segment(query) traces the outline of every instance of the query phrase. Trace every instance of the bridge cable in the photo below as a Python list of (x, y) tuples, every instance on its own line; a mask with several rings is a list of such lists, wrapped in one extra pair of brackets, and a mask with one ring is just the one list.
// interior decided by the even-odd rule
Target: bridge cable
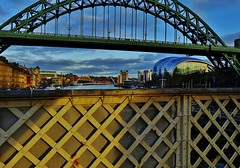
[(55, 16), (55, 34), (57, 34), (57, 18), (56, 17), (58, 16)]
[(137, 39), (137, 9), (135, 7), (135, 42)]
[(93, 34), (94, 30), (94, 6), (92, 6), (92, 38), (93, 36), (94, 32)]
[(46, 23), (44, 23), (44, 34), (46, 34)]
[(147, 36), (148, 26), (147, 20), (148, 22), (147, 16), (147, 12), (146, 15), (146, 23), (145, 36), (145, 41), (147, 40)]
[(82, 10), (82, 36), (84, 33), (84, 10)]
[(108, 38), (110, 38), (110, 18), (109, 20), (110, 16), (109, 18), (110, 12), (109, 6), (110, 6), (109, 1), (108, 0)]
[(176, 28), (176, 18), (174, 18), (174, 42), (178, 41), (177, 40), (177, 36), (176, 33), (177, 35)]
[(127, 7), (125, 7), (125, 40), (126, 38), (126, 30), (127, 32), (126, 28), (127, 30), (126, 26), (127, 14)]
[(57, 17), (59, 16), (56, 16), (55, 21), (55, 34), (58, 34), (58, 18)]
[(131, 38), (133, 41), (133, 0), (132, 2), (132, 16), (131, 29)]
[[(165, 16), (165, 44), (167, 41), (167, 15), (165, 10), (164, 14)], [(165, 7), (167, 5), (166, 2), (166, 0), (165, 1)]]
[(167, 41), (167, 21), (165, 21), (165, 44)]
[(59, 13), (57, 8), (55, 11), (56, 12), (55, 19), (55, 34), (58, 34), (58, 20), (59, 14), (58, 16)]
[(80, 13), (79, 11), (79, 20), (80, 18), (79, 27), (79, 34), (81, 37), (82, 25), (82, 9), (80, 7), (80, 11), (79, 9)]
[(145, 13), (143, 11), (143, 39), (144, 41), (144, 37), (145, 27), (145, 14), (144, 16)]
[(41, 35), (43, 33), (43, 29), (41, 24)]
[(103, 14), (104, 12), (103, 17), (103, 39), (105, 36), (105, 6), (104, 4), (104, 9)]
[(120, 27), (119, 38), (121, 38), (121, 28), (122, 16), (121, 17), (122, 13), (122, 7), (121, 6), (122, 4), (120, 2)]
[(97, 21), (97, 7), (95, 7), (95, 39), (97, 35), (96, 34)]
[(114, 40), (116, 36), (116, 6), (114, 4)]
[(157, 21), (156, 10), (156, 6), (155, 9), (155, 18), (154, 31), (154, 39), (156, 43), (157, 40)]
[(70, 37), (71, 31), (71, 13), (69, 9), (69, 23), (68, 27), (69, 35)]

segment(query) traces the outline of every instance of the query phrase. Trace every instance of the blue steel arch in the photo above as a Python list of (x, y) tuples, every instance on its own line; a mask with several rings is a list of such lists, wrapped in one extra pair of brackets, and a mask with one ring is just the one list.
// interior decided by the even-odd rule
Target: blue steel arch
[[(49, 22), (54, 19), (77, 10), (82, 10), (85, 8), (100, 6), (119, 6), (132, 8), (143, 11), (152, 15), (164, 21), (172, 26), (179, 31), (185, 36), (192, 41), (193, 44), (201, 43), (203, 45), (217, 45), (226, 46), (222, 40), (198, 15), (177, 0), (86, 0), (54, 0), (56, 1), (48, 0), (39, 0), (39, 1), (26, 8), (22, 11), (17, 14), (0, 26), (0, 30), (5, 29), (13, 32), (24, 31), (29, 32), (33, 32), (36, 28)], [(8, 47), (7, 45), (4, 47)]]

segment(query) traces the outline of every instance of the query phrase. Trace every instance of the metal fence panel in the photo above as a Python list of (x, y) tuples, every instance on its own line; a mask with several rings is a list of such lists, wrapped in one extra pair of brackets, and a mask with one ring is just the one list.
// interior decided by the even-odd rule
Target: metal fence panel
[(180, 112), (176, 106), (179, 100), (178, 96), (157, 96), (157, 97), (145, 95), (137, 96), (126, 96), (117, 96), (71, 97), (35, 100), (30, 103), (28, 98), (24, 102), (21, 98), (21, 104), (25, 104), (26, 106), (19, 105), (18, 100), (4, 100), (3, 105), (0, 109), (0, 121), (1, 131), (0, 154), (1, 167), (106, 167), (174, 167), (176, 164), (176, 154), (177, 150), (180, 146), (180, 141), (177, 141), (177, 125), (180, 124)]
[(140, 167), (212, 167), (239, 167), (240, 151), (240, 95), (240, 91), (218, 93), (210, 90), (199, 93), (183, 90), (141, 90), (131, 91), (83, 91), (76, 93), (66, 94), (62, 96), (50, 95), (44, 93), (28, 96), (17, 95), (11, 96), (4, 95), (0, 100), (0, 167), (90, 167), (119, 167), (123, 168)]

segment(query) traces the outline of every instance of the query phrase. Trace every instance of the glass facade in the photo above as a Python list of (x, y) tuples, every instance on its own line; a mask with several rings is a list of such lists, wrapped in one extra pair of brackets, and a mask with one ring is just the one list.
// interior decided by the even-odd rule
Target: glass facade
[(171, 76), (175, 75), (173, 74), (186, 75), (191, 74), (196, 72), (205, 73), (203, 72), (208, 72), (213, 69), (213, 65), (205, 61), (202, 61), (202, 60), (190, 57), (168, 57), (160, 60), (154, 65), (153, 70), (153, 75), (158, 76), (169, 74)]

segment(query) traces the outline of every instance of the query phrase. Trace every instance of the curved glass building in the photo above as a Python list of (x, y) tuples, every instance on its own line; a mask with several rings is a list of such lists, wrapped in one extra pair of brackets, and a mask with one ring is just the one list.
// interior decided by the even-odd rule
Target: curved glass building
[(155, 76), (159, 76), (166, 75), (166, 73), (172, 76), (176, 74), (182, 75), (186, 75), (191, 74), (197, 72), (203, 73), (208, 72), (213, 70), (213, 65), (205, 61), (203, 61), (199, 59), (191, 57), (167, 57), (160, 60), (154, 65), (153, 70), (153, 75)]

